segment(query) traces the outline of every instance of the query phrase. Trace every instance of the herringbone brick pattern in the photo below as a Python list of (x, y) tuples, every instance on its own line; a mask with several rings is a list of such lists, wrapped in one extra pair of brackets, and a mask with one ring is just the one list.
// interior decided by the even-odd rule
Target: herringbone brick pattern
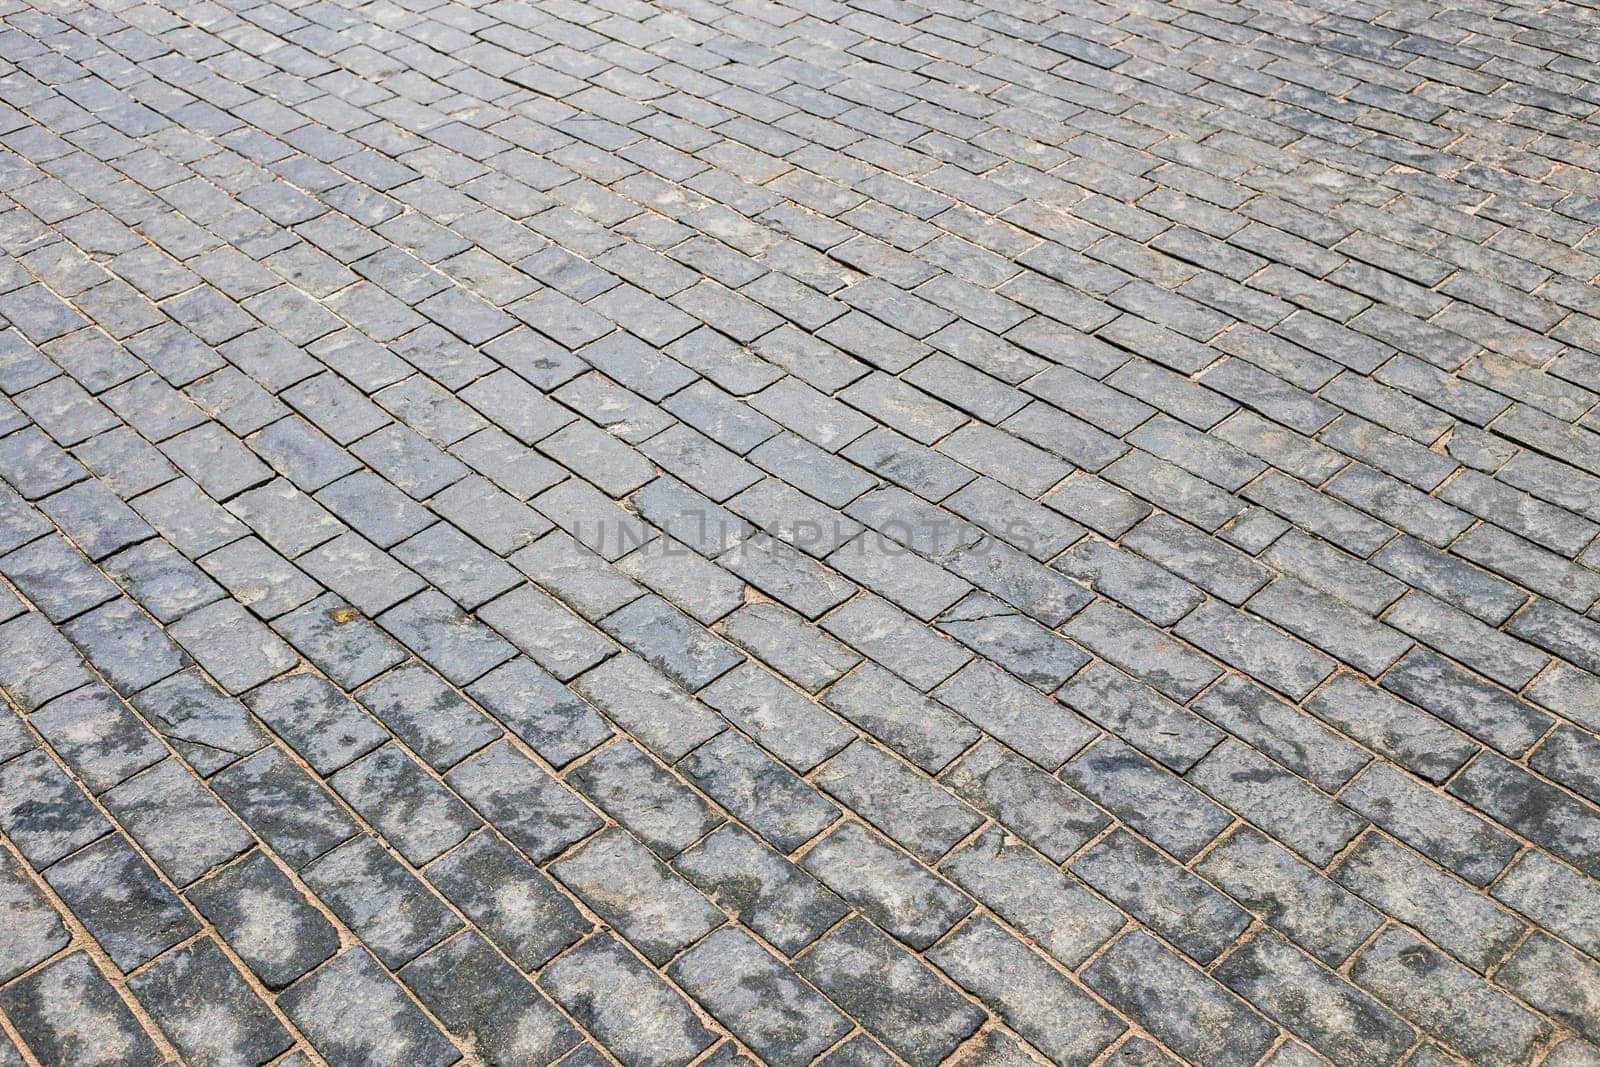
[(1582, 4), (1477, 0), (665, 0), (5, 0), (0, 23), (0, 1064), (116, 1065), (871, 1065), (1600, 1064), (1600, 11)]

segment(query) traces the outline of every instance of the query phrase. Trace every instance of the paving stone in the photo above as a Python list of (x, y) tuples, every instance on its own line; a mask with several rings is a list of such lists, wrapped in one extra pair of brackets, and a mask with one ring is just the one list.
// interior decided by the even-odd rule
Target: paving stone
[(629, 731), (648, 748), (670, 762), (675, 761), (726, 727), (722, 720), (641, 659), (625, 653), (612, 658), (574, 681), (573, 688), (618, 724)]
[(243, 827), (193, 774), (171, 759), (103, 794), (102, 801), (118, 821), (175, 885), (185, 887), (213, 868), (249, 849), (255, 842)]
[(122, 588), (161, 624), (170, 624), (192, 609), (219, 599), (224, 594), (220, 588), (165, 541), (155, 539), (130, 548), (104, 561), (101, 566)]
[[(1110, 732), (1127, 739), (1168, 768), (1184, 774), (1222, 739), (1222, 734), (1202, 720), (1147, 687), (1104, 664), (1097, 664), (1080, 673), (1056, 694), (1060, 700)], [(1083, 743), (1091, 739), (1091, 735), (1081, 734), (1075, 739)]]
[(1116, 1007), (1146, 1026), (1153, 1035), (1190, 1062), (1212, 1065), (1255, 1063), (1275, 1041), (1278, 1032), (1235, 996), (1142, 932), (1133, 930), (1082, 972), (1085, 983)]
[(1119, 931), (1125, 921), (1121, 913), (1103, 902), (1001, 829), (990, 829), (949, 858), (941, 869), (955, 882), (1067, 966), (1074, 968)]
[(964, 896), (856, 823), (845, 822), (807, 852), (802, 865), (829, 888), (867, 915), (874, 923), (917, 950), (927, 949), (973, 908)]
[(1096, 540), (1084, 540), (1063, 554), (1055, 566), (1112, 600), (1132, 608), (1158, 625), (1171, 626), (1203, 601), (1204, 595), (1193, 586), (1162, 568), (1133, 554)]
[(444, 779), (447, 784), (489, 822), (493, 823), (512, 843), (539, 861), (550, 857), (599, 828), (601, 819), (534, 763), (502, 741), (456, 766)]
[(1525, 837), (1590, 873), (1600, 864), (1600, 811), (1498, 756), (1486, 752), (1479, 755), (1448, 787), (1448, 791)]
[(193, 611), (169, 629), (170, 634), (229, 693), (237, 694), (253, 687), (292, 667), (298, 661), (293, 652), (260, 622), (248, 616), (243, 608), (233, 601), (222, 601)]
[(479, 608), (476, 614), (559, 679), (567, 682), (615, 652), (615, 645), (560, 603), (531, 585), (525, 584)]
[(1176, 701), (1188, 701), (1218, 677), (1221, 672), (1186, 646), (1136, 619), (1132, 614), (1100, 601), (1079, 614), (1066, 629), (1067, 635), (1136, 677), (1146, 679), (1152, 687)]
[(1376, 676), (1398, 659), (1410, 646), (1410, 642), (1400, 634), (1368, 619), (1337, 601), (1290, 579), (1280, 579), (1256, 595), (1247, 605), (1249, 609), (1369, 675)]
[(1412, 1029), (1376, 1001), (1317, 964), (1271, 933), (1261, 932), (1234, 952), (1213, 972), (1217, 978), (1336, 1063), (1394, 1062), (1412, 1044), (1416, 1037)]
[(129, 986), (174, 1045), (190, 1060), (201, 1062), (265, 1062), (287, 1050), (293, 1042), (288, 1032), (252, 991), (213, 940), (205, 937), (168, 955), (132, 979)]
[(1545, 733), (1553, 721), (1527, 704), (1462, 670), (1439, 655), (1414, 649), (1383, 677), (1382, 686), (1425, 708), (1471, 735), (1512, 756), (1521, 756), (1531, 744)]
[(213, 788), (240, 818), (291, 864), (299, 868), (356, 833), (356, 824), (318, 783), (276, 747), (270, 747), (233, 766), (212, 781)]
[(888, 672), (869, 663), (848, 675), (826, 691), (823, 702), (869, 735), (874, 736), (929, 773), (937, 773), (978, 738), (978, 731), (961, 717), (923, 695)]
[(371, 955), (359, 948), (349, 948), (280, 998), (279, 1005), (325, 1059), (332, 1063), (397, 1064), (401, 1063), (449, 1065), (461, 1056), (413, 1002), (406, 998), (398, 984), (384, 973)]
[(196, 919), (121, 835), (111, 835), (51, 866), (44, 879), (125, 974), (198, 931)]
[(312, 674), (296, 674), (258, 687), (245, 696), (246, 705), (288, 742), (318, 774), (328, 775), (382, 744), (387, 738), (385, 732), (346, 697), (322, 678)]
[(605, 749), (570, 772), (567, 781), (659, 855), (668, 859), (721, 823), (721, 819), (692, 789), (654, 762), (633, 743), (624, 741)]
[(274, 621), (274, 628), (313, 664), (337, 683), (347, 688), (356, 687), (405, 659), (406, 655), (400, 645), (336, 594), (328, 593)]
[(1593, 1041), (1600, 1033), (1594, 1009), (1600, 990), (1600, 966), (1542, 932), (1535, 932), (1501, 969), (1497, 976), (1499, 984), (1521, 997), (1524, 1001)]
[(104, 835), (111, 827), (79, 787), (41, 750), (35, 749), (0, 765), (0, 827), (26, 861), (36, 869), (44, 868)]
[[(84, 951), (76, 951), (27, 976), (0, 993), (0, 1003), (14, 1023), (27, 1046), (46, 1063), (145, 1066), (163, 1062), (156, 1046), (129, 1008)], [(75, 1005), (76, 1011), (63, 1013), (58, 1009), (65, 1004)]]
[[(973, 919), (929, 954), (932, 961), (996, 1012), (1004, 1020), (1058, 1064), (1087, 1063), (1125, 1030), (1124, 1024), (995, 923), (982, 917)], [(996, 975), (996, 962), (1003, 976)]]
[(1592, 801), (1600, 797), (1600, 782), (1596, 778), (1596, 759), (1600, 754), (1600, 741), (1590, 734), (1563, 723), (1558, 725), (1546, 738), (1529, 762), (1531, 767)]
[(781, 951), (793, 955), (814, 941), (849, 912), (847, 906), (798, 867), (763, 844), (741, 828), (731, 823), (714, 831), (673, 860), (675, 868), (711, 898)]
[(1548, 659), (1536, 650), (1481, 623), (1417, 591), (1412, 591), (1387, 614), (1385, 621), (1397, 629), (1435, 648), (1442, 646), (1473, 668), (1511, 688), (1520, 688), (1545, 665)]
[(865, 1028), (914, 1067), (929, 1067), (943, 1059), (981, 1024), (983, 1015), (923, 963), (899, 948), (862, 919), (854, 919), (835, 929), (800, 960), (798, 969), (843, 1009), (862, 1022)]
[(1251, 819), (1318, 866), (1323, 866), (1350, 841), (1363, 825), (1362, 820), (1309, 785), (1237, 742), (1224, 741), (1186, 775), (1187, 780)]
[(1351, 970), (1351, 977), (1475, 1063), (1489, 1060), (1518, 1061), (1528, 1058), (1550, 1029), (1533, 1014), (1401, 928), (1390, 928), (1361, 953)]
[[(1381, 914), (1251, 827), (1240, 827), (1209, 852), (1194, 869), (1265, 919), (1274, 928), (1331, 967), (1337, 967), (1374, 933), (1383, 921)], [(1370, 835), (1367, 841), (1378, 841), (1377, 835)]]
[[(1241, 676), (1228, 675), (1193, 704), (1193, 709), (1210, 721), (1247, 741), (1250, 745), (1328, 791), (1335, 791), (1366, 764), (1368, 757), (1355, 746)], [(1321, 691), (1332, 700), (1334, 688), (1351, 676), (1341, 675)]]
[(1069, 865), (1073, 873), (1201, 964), (1210, 963), (1242, 934), (1250, 922), (1250, 916), (1220, 893), (1125, 832), (1116, 831), (1081, 854)]
[(282, 988), (333, 955), (339, 946), (338, 935), (330, 923), (304, 897), (301, 891), (259, 850), (188, 890), (189, 899), (269, 989)]
[(605, 631), (690, 692), (699, 691), (743, 660), (741, 655), (659, 597), (646, 595), (600, 621), (600, 625)]
[(467, 932), (412, 962), (399, 975), (448, 1030), (466, 1039), (488, 1056), (497, 1060), (551, 1062), (578, 1041), (579, 1035), (557, 1010), (478, 936)]
[(806, 773), (853, 739), (853, 733), (800, 693), (757, 665), (747, 662), (725, 675), (700, 695), (704, 701), (799, 773)]
[(132, 700), (133, 705), (204, 775), (209, 775), (262, 748), (270, 739), (268, 733), (251, 718), (241, 702), (224, 694), (193, 669), (177, 674), (142, 692)]
[(851, 1029), (851, 1023), (779, 961), (769, 955), (747, 935), (730, 927), (711, 935), (673, 964), (668, 973), (766, 1062), (781, 1064), (807, 1064)]
[(318, 859), (300, 871), (308, 886), (390, 969), (397, 969), (459, 928), (459, 920), (413, 875), (372, 837), (361, 836)]
[(700, 1024), (680, 995), (630, 954), (615, 940), (602, 932), (561, 958), (541, 975), (541, 985), (622, 1062), (632, 1067), (687, 1064), (714, 1043), (715, 1035)]
[(115, 596), (115, 588), (60, 536), (47, 536), (8, 554), (0, 564), (0, 570), (53, 622), (58, 623), (87, 611)]
[[(263, 862), (262, 915), (217, 931), (250, 969), (304, 869), (371, 829), (446, 887), (462, 929), (389, 976), (360, 932), (289, 933), (277, 1019), (299, 1045), (242, 1057), (300, 1062), (828, 1063), (1245, 1062), (1588, 1062), (1599, 987), (1587, 904), (1600, 830), (1600, 453), (1595, 158), (1582, 133), (1595, 103), (1582, 19), (1558, 7), (1252, 11), (885, 8), (758, 11), (716, 0), (670, 13), (600, 4), (415, 10), (373, 23), (257, 5), (232, 22), (196, 7), (5, 14), (0, 124), (11, 209), (0, 216), (0, 703), (0, 834), (28, 866), (53, 871), (110, 846), (108, 811), (157, 881), (201, 902), (204, 886)], [(30, 1063), (222, 1058), (254, 994), (202, 1004), (203, 989), (154, 996), (135, 1024), (94, 968), (50, 986), (72, 955), (11, 981), (7, 1015)], [(742, 921), (662, 973), (593, 923), (539, 868), (602, 831), (675, 868)], [(833, 945), (848, 908), (784, 852), (830, 867), (867, 945), (932, 944), (963, 992), (908, 955), (906, 984), (878, 982), (888, 963), (834, 968), (851, 1034), (782, 960)], [(924, 928), (891, 898), (935, 884), (978, 901)], [(1184, 959), (1215, 959), (1289, 1037)], [(152, 977), (215, 953), (192, 939), (133, 973)], [(556, 1007), (522, 975), (567, 969)], [(1062, 869), (1076, 861), (1127, 909)]]
[(686, 756), (679, 764), (680, 770), (714, 800), (783, 852), (792, 852), (838, 818), (838, 809), (812, 792), (801, 779), (756, 746), (728, 730)]
[(0, 974), (6, 982), (29, 970), (68, 945), (70, 937), (60, 915), (39, 887), (34, 884), (19, 861), (7, 853), (0, 857), (0, 899), (6, 908), (10, 933), (0, 957)]
[(1340, 797), (1344, 803), (1402, 841), (1476, 885), (1483, 885), (1493, 879), (1508, 863), (1517, 850), (1514, 842), (1449, 798), (1414, 783), (1395, 770), (1376, 763), (1363, 772)]
[(889, 837), (927, 862), (932, 862), (983, 822), (977, 814), (939, 786), (919, 777), (911, 767), (864, 741), (858, 741), (830, 760), (813, 779), (834, 798), (865, 817)]
[(168, 752), (138, 718), (108, 688), (91, 684), (55, 699), (29, 719), (61, 759), (93, 793), (99, 794), (165, 758)]
[(410, 757), (393, 744), (386, 744), (341, 770), (329, 779), (329, 784), (404, 857), (418, 867), (457, 844), (480, 825), (463, 803), (433, 779)]

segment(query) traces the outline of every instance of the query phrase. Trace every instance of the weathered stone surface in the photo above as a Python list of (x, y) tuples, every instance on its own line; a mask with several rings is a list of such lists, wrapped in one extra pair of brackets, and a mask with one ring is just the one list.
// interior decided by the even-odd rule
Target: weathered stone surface
[(1575, 4), (1397, 0), (1394, 5), (853, 2), (212, 4), (52, 2), (0, 6), (0, 907), (0, 1063), (209, 1062), (684, 1064), (1167, 1064), (1589, 1063), (1600, 997), (1600, 165), (1593, 19)]

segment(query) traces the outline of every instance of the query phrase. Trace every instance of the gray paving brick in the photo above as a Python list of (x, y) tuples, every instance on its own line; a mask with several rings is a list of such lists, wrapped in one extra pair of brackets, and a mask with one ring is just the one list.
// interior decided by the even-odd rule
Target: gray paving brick
[(520, 849), (537, 860), (548, 859), (600, 827), (603, 822), (591, 810), (533, 762), (502, 741), (456, 766), (445, 778), (445, 783)]
[(1451, 775), (1476, 751), (1477, 745), (1434, 719), (1349, 674), (1342, 673), (1306, 702), (1306, 708), (1314, 715), (1426, 779), (1439, 783)]
[(1211, 962), (1246, 930), (1251, 917), (1213, 888), (1123, 831), (1116, 831), (1082, 853), (1070, 864), (1071, 872), (1202, 964)]
[(1448, 791), (1501, 823), (1588, 872), (1594, 870), (1600, 858), (1600, 811), (1499, 756), (1486, 752), (1481, 754), (1448, 786)]
[(212, 939), (205, 937), (161, 959), (130, 982), (132, 990), (176, 1047), (190, 1059), (204, 1061), (262, 1062), (287, 1050), (293, 1042), (288, 1032), (251, 990)]
[(625, 833), (611, 829), (551, 865), (551, 873), (569, 887), (589, 906), (650, 960), (659, 967), (724, 921), (724, 916), (684, 880)]
[[(1583, 20), (1557, 7), (1243, 11), (900, 8), (751, 10), (719, 1), (659, 12), (587, 3), (344, 17), (259, 6), (226, 20), (183, 0), (166, 10), (16, 11), (0, 17), (9, 212), (0, 213), (0, 575), (0, 837), (41, 870), (108, 847), (108, 810), (144, 859), (197, 903), (231, 871), (257, 874), (204, 918), (280, 999), (272, 1012), (299, 1044), (284, 1063), (485, 1060), (573, 1063), (923, 1062), (1345, 1062), (1586, 1062), (1600, 973), (1587, 963), (1600, 693), (1600, 504), (1600, 304), (1583, 286), (1596, 272)], [(206, 1060), (192, 1012), (210, 1009), (212, 1049), (248, 1032), (250, 995), (169, 994), (156, 978), (210, 952), (194, 939), (144, 966), (154, 992), (136, 1024), (84, 956), (67, 956), (6, 986), (8, 1021), (30, 1061), (146, 1063), (161, 1049)], [(539, 870), (612, 823), (657, 850), (752, 934), (719, 934), (666, 974), (609, 934), (576, 949), (594, 915)], [(311, 932), (289, 870), (347, 846), (363, 827), (428, 869), (467, 926), (389, 977), (360, 930)], [(882, 847), (833, 863), (867, 945), (906, 934), (891, 891), (949, 879), (987, 911), (906, 935), (946, 953), (960, 993), (908, 955), (904, 983), (876, 981), (886, 962), (830, 971), (855, 1035), (774, 957), (817, 954), (848, 907), (793, 863), (837, 822)], [(1261, 920), (1220, 965), (1290, 1037), (1177, 957), (1213, 954), (1239, 927), (1220, 890)], [(1142, 882), (1098, 872), (1131, 917), (1058, 865), (1106, 859), (1130, 841), (1159, 856)], [(1350, 983), (1353, 951), (1375, 997), (1423, 1031), (1412, 1050)], [(715, 970), (723, 964), (784, 994), (759, 998)], [(276, 970), (260, 952), (276, 921), (289, 945)], [(563, 986), (552, 1008), (518, 969)], [(1086, 961), (1095, 1008), (1070, 991)]]
[(728, 927), (714, 933), (674, 963), (669, 973), (764, 1061), (779, 1064), (805, 1064), (852, 1029), (849, 1021), (747, 935)]
[(1083, 972), (1085, 984), (1149, 1029), (1151, 1033), (1190, 1062), (1212, 1065), (1255, 1063), (1274, 1042), (1278, 1031), (1225, 989), (1183, 961), (1147, 934), (1135, 930), (1122, 938)]
[(1234, 952), (1215, 970), (1215, 976), (1335, 1063), (1395, 1062), (1413, 1042), (1416, 1036), (1410, 1027), (1376, 1001), (1272, 934), (1262, 931)]
[[(86, 953), (80, 950), (60, 959), (18, 981), (0, 995), (0, 1004), (13, 1020), (26, 1045), (38, 1056), (51, 1063), (120, 1064), (142, 1067), (162, 1062), (156, 1046), (123, 1000)], [(80, 1006), (78, 1011), (64, 1015), (56, 1008), (65, 1002)]]
[(1363, 820), (1294, 775), (1274, 765), (1242, 744), (1228, 740), (1212, 751), (1186, 775), (1186, 779), (1251, 820), (1318, 866), (1323, 866), (1348, 843), (1363, 826)]
[(1266, 920), (1274, 928), (1331, 967), (1337, 967), (1374, 933), (1384, 920), (1381, 914), (1251, 827), (1240, 827), (1202, 859), (1195, 869)]
[(559, 960), (541, 975), (541, 986), (572, 1013), (612, 1054), (630, 1067), (688, 1064), (714, 1042), (715, 1035), (700, 1024), (680, 995), (606, 934), (596, 935)]
[[(1090, 998), (1080, 987), (1068, 980), (991, 921), (980, 917), (972, 920), (929, 954), (933, 961), (992, 1009), (1057, 1064), (1088, 1063), (1126, 1028), (1124, 1024)], [(993, 963), (1001, 964), (997, 975)]]
[(459, 1053), (366, 951), (351, 947), (281, 998), (281, 1006), (324, 1058), (337, 1063), (397, 1064), (402, 1063), (448, 1065), (460, 1059)]
[(594, 710), (537, 665), (522, 657), (517, 657), (488, 673), (470, 686), (467, 692), (485, 709), (554, 766), (563, 766), (593, 749), (612, 735), (612, 730)]
[(1515, 1061), (1526, 1059), (1549, 1032), (1549, 1027), (1524, 1008), (1404, 930), (1392, 927), (1361, 953), (1351, 971), (1352, 978), (1474, 1062), (1496, 1059)]
[(474, 933), (465, 933), (406, 965), (399, 977), (450, 1031), (468, 1041), (488, 1057), (503, 1061), (551, 1062), (579, 1041), (579, 1034), (548, 1001)]
[(835, 929), (799, 961), (799, 970), (835, 1002), (914, 1067), (928, 1067), (939, 1062), (977, 1028), (984, 1016), (923, 963), (898, 947), (864, 921), (857, 918)]
[(1365, 617), (1347, 606), (1292, 579), (1279, 579), (1248, 602), (1249, 609), (1366, 673), (1375, 676), (1394, 663), (1411, 645), (1403, 635)]
[(199, 927), (192, 914), (121, 835), (112, 834), (48, 868), (44, 878), (122, 972), (127, 973), (197, 932)]
[(1203, 601), (1204, 593), (1163, 568), (1099, 540), (1085, 539), (1065, 552), (1054, 565), (1107, 598), (1131, 608), (1158, 625), (1171, 626)]
[(1077, 615), (1065, 629), (1066, 635), (1137, 677), (1146, 680), (1154, 688), (1174, 700), (1187, 701), (1196, 695), (1222, 673), (1208, 661), (1181, 643), (1137, 619), (1129, 613), (1100, 601)]
[(328, 780), (337, 792), (400, 853), (418, 867), (458, 843), (477, 827), (478, 822), (458, 799), (427, 775), (412, 758), (392, 744), (385, 744), (346, 767)]
[(1334, 868), (1333, 875), (1339, 882), (1401, 920), (1410, 923), (1476, 971), (1485, 973), (1518, 943), (1525, 928), (1515, 918), (1381, 835), (1369, 834)]
[[(1223, 738), (1220, 733), (1197, 717), (1147, 687), (1106, 665), (1100, 664), (1083, 671), (1057, 693), (1059, 699), (1105, 729), (1128, 740), (1164, 765), (1180, 773), (1187, 771)], [(1079, 734), (1078, 741), (1088, 741), (1088, 736)]]
[(1456, 802), (1410, 781), (1394, 769), (1376, 763), (1365, 771), (1341, 796), (1341, 801), (1388, 832), (1474, 884), (1482, 885), (1493, 879), (1509, 862), (1516, 850), (1515, 843)]
[(1115, 738), (1105, 738), (1067, 764), (1060, 773), (1062, 779), (1171, 853), (1185, 859), (1192, 857), (1226, 828), (1232, 817), (1175, 777)]
[(629, 730), (644, 746), (673, 763), (725, 727), (717, 716), (643, 661), (626, 653), (612, 658), (574, 681), (573, 688), (618, 724)]
[(202, 773), (208, 775), (265, 746), (270, 738), (265, 730), (251, 719), (240, 702), (225, 695), (196, 671), (188, 670), (168, 678), (135, 697), (131, 703)]
[(707, 895), (772, 944), (791, 956), (809, 945), (848, 913), (847, 906), (803, 871), (734, 824), (717, 829), (674, 859), (674, 867)]
[(909, 765), (860, 739), (826, 763), (813, 780), (838, 801), (861, 814), (896, 842), (927, 862), (942, 855), (981, 824), (981, 818), (944, 789), (918, 775)]
[(102, 800), (118, 821), (177, 887), (187, 886), (209, 870), (249, 849), (255, 843), (236, 818), (190, 773), (173, 760), (166, 760), (155, 768), (125, 782), (104, 794)]
[(1503, 967), (1497, 976), (1499, 983), (1521, 997), (1526, 1002), (1592, 1040), (1600, 1033), (1594, 1009), (1600, 990), (1600, 967), (1577, 952), (1541, 932), (1535, 932)]
[(60, 914), (38, 886), (34, 884), (19, 861), (8, 853), (0, 859), (0, 899), (5, 902), (12, 930), (0, 959), (0, 974), (8, 981), (29, 970), (68, 945), (70, 938)]
[[(1269, 693), (1238, 676), (1227, 676), (1192, 705), (1194, 711), (1246, 741), (1252, 746), (1328, 791), (1334, 791), (1366, 764), (1368, 757), (1353, 745)], [(1335, 688), (1354, 680), (1342, 674), (1311, 702), (1332, 700)]]

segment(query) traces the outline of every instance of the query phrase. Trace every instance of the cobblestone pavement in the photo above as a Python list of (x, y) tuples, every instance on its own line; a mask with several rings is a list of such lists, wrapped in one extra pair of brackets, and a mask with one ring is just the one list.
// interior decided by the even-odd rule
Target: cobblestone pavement
[(1576, 3), (1320, 0), (678, 0), (34, 1), (0, 8), (0, 987), (0, 1064), (679, 1065), (1301, 1065), (1600, 1064), (1600, 288), (1600, 13)]

